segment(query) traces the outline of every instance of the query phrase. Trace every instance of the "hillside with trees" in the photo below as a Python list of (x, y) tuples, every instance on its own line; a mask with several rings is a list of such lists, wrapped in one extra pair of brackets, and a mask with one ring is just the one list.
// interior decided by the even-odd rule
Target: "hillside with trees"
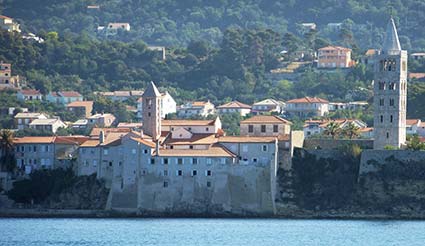
[[(395, 18), (399, 27), (401, 41), (406, 49), (425, 50), (425, 31), (422, 27), (425, 22), (425, 3), (420, 0), (374, 0), (284, 0), (280, 1), (268, 0), (228, 0), (214, 1), (200, 0), (196, 1), (144, 0), (105, 0), (101, 1), (91, 0), (1, 0), (0, 5), (4, 7), (0, 12), (18, 19), (22, 24), (24, 30), (37, 33), (42, 30), (49, 31), (79, 33), (86, 32), (94, 37), (98, 26), (104, 26), (111, 22), (128, 22), (131, 26), (131, 32), (119, 38), (126, 41), (141, 39), (151, 45), (184, 46), (188, 44), (193, 40), (206, 40), (218, 46), (226, 30), (230, 27), (248, 29), (267, 28), (281, 34), (288, 32), (297, 33), (301, 23), (315, 22), (318, 26), (319, 34), (334, 41), (349, 43), (354, 39), (362, 49), (378, 47), (383, 36), (388, 17), (391, 13)], [(327, 25), (329, 23), (346, 23), (341, 29), (335, 31)], [(88, 5), (99, 5), (98, 9), (87, 9)]]

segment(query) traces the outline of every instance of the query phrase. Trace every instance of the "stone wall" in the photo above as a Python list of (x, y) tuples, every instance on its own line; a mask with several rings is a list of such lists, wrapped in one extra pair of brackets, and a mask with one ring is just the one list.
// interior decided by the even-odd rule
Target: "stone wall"
[(342, 146), (347, 145), (351, 145), (355, 144), (360, 146), (363, 149), (372, 149), (373, 147), (373, 140), (367, 139), (355, 139), (351, 140), (347, 139), (305, 139), (304, 142), (304, 148), (309, 149), (337, 149)]

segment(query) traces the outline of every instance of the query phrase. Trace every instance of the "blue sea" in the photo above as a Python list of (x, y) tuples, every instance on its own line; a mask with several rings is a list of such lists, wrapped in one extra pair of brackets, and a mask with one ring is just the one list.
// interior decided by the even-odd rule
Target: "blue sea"
[(294, 220), (272, 219), (0, 219), (0, 246), (43, 245), (70, 245), (74, 246), (87, 245), (115, 245), (119, 246), (132, 245), (233, 245), (259, 245), (263, 246), (270, 245), (375, 245), (425, 245), (425, 221), (361, 221), (333, 220)]

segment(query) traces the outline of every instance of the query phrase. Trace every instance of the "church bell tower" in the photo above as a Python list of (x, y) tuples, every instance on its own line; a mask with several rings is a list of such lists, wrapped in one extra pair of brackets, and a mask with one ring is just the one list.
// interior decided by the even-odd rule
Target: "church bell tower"
[(161, 132), (161, 95), (157, 88), (152, 81), (148, 86), (144, 92), (142, 96), (142, 115), (143, 123), (142, 128), (144, 133), (152, 137), (154, 141), (159, 139)]
[(401, 49), (396, 27), (393, 19), (391, 18), (388, 24), (384, 44), (380, 54), (376, 56), (375, 60), (374, 93), (374, 149), (383, 149), (387, 146), (399, 148), (405, 144), (406, 140), (406, 116), (407, 84), (407, 51)]

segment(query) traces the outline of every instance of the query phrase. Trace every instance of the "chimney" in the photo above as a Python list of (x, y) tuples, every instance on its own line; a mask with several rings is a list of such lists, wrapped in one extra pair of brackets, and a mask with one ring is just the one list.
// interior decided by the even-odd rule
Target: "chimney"
[(99, 136), (99, 140), (100, 144), (104, 143), (105, 139), (105, 134), (103, 130), (101, 130)]
[(155, 151), (156, 149), (155, 153), (156, 151), (156, 156), (159, 156), (159, 140), (157, 140), (156, 142)]

